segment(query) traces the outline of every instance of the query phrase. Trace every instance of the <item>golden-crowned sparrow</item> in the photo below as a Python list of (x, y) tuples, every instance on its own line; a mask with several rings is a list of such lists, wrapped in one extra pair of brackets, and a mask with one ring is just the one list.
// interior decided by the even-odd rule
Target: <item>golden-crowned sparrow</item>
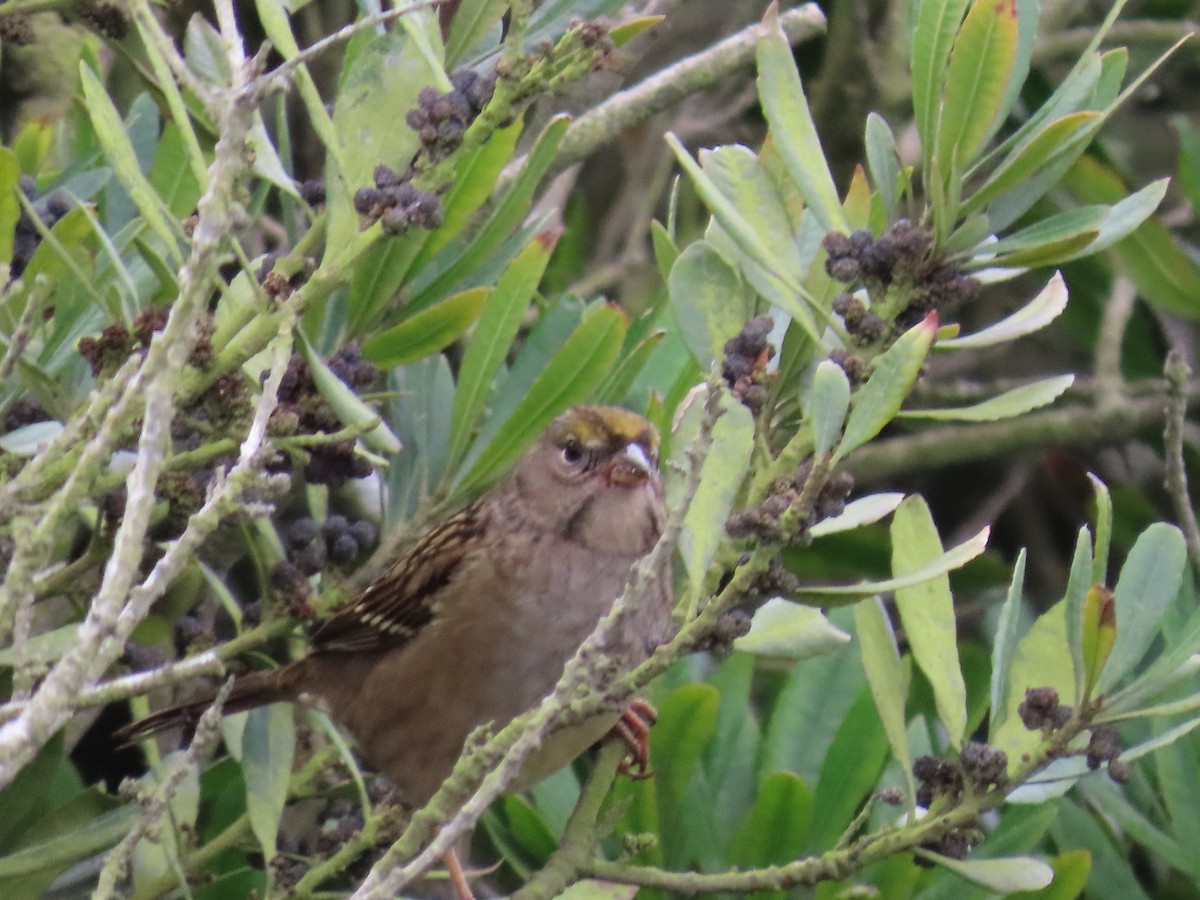
[[(383, 772), (410, 803), (424, 803), (448, 775), (470, 731), (487, 722), (503, 725), (550, 692), (568, 660), (620, 594), (634, 566), (657, 542), (665, 517), (661, 482), (657, 468), (658, 434), (643, 417), (615, 407), (582, 406), (558, 416), (500, 484), (428, 533), (352, 602), (316, 629), (308, 656), (275, 670), (247, 675), (237, 681), (223, 710), (230, 713), (277, 701), (307, 702), (325, 710), (354, 736), (365, 759)], [(624, 667), (636, 666), (665, 636), (672, 600), (669, 575), (664, 575), (606, 650)], [(551, 747), (533, 760), (520, 780), (528, 784), (573, 758), (618, 721), (615, 715), (551, 737)], [(199, 716), (207, 701), (161, 711), (126, 728), (124, 737), (136, 739)]]

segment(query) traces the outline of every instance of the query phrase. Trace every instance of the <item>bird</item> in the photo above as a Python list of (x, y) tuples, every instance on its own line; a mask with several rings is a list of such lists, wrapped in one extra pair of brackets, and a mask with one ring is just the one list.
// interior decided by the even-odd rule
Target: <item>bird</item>
[[(550, 693), (568, 661), (621, 594), (635, 566), (655, 546), (666, 522), (657, 431), (643, 416), (614, 406), (576, 406), (557, 416), (497, 485), (433, 528), (346, 605), (312, 632), (309, 653), (295, 662), (238, 677), (223, 707), (224, 715), (284, 700), (321, 708), (352, 735), (363, 758), (390, 781), (406, 804), (423, 806), (450, 773), (470, 732), (487, 723), (499, 728)], [(648, 731), (654, 712), (644, 701), (635, 701), (626, 714), (601, 716), (554, 734), (524, 768), (517, 787), (530, 785), (574, 759), (613, 728), (632, 748), (626, 769), (645, 775)], [(660, 573), (605, 650), (622, 669), (632, 669), (669, 638), (673, 594), (669, 573)], [(158, 711), (124, 728), (119, 736), (132, 743), (172, 727), (196, 722), (212, 697)], [(460, 898), (471, 896), (455, 856), (446, 860)]]

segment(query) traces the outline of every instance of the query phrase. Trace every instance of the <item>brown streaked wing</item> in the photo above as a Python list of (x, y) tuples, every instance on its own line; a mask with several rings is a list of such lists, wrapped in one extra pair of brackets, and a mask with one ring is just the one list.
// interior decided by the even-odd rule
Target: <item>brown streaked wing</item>
[(483, 530), (483, 513), (481, 503), (477, 502), (468, 506), (426, 534), (412, 549), (371, 584), (358, 598), (319, 626), (312, 636), (313, 652), (360, 652), (396, 649), (409, 641), (433, 619), (438, 596), (451, 580)]

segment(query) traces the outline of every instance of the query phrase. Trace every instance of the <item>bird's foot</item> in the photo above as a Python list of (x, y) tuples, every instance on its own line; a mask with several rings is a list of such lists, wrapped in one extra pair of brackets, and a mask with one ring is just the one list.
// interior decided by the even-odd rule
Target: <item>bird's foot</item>
[(649, 766), (649, 737), (650, 727), (657, 721), (658, 715), (656, 710), (645, 698), (635, 698), (613, 729), (613, 733), (626, 743), (630, 753), (621, 761), (619, 772), (633, 779), (644, 779), (650, 777), (653, 773)]

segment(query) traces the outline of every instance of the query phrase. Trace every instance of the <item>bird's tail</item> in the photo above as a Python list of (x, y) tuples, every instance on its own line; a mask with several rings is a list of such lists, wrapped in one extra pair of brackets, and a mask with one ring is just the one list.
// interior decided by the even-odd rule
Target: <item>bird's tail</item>
[[(245, 711), (279, 701), (291, 701), (295, 699), (294, 687), (299, 673), (294, 664), (277, 669), (251, 673), (237, 678), (222, 708), (223, 715)], [(127, 747), (168, 729), (181, 726), (188, 730), (194, 729), (201, 716), (216, 698), (216, 691), (192, 702), (167, 708), (121, 727), (114, 734)]]

